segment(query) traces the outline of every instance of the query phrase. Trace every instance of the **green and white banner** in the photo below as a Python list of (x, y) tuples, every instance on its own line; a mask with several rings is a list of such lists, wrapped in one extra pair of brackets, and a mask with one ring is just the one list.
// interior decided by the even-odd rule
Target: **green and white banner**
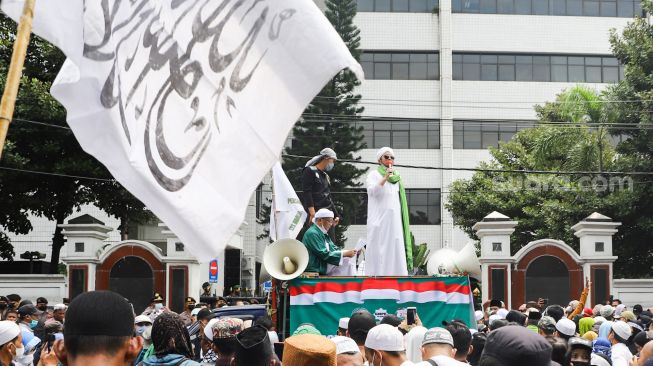
[(443, 320), (462, 319), (469, 327), (475, 327), (472, 295), (468, 277), (409, 277), (357, 278), (325, 277), (323, 278), (297, 278), (291, 281), (289, 288), (290, 294), (290, 323), (291, 333), (302, 323), (311, 323), (324, 335), (335, 335), (340, 317), (348, 317), (357, 309), (364, 308), (374, 315), (379, 322), (386, 314), (395, 314), (404, 319), (407, 307), (416, 307), (418, 316), (426, 328), (441, 326)]

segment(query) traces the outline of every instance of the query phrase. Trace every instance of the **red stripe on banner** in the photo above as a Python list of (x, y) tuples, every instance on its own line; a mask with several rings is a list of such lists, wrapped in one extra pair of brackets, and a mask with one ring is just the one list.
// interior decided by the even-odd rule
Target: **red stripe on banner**
[(349, 291), (380, 290), (387, 289), (401, 291), (412, 291), (416, 292), (439, 291), (449, 293), (460, 293), (468, 295), (470, 293), (469, 286), (460, 284), (447, 284), (441, 281), (436, 281), (414, 282), (404, 281), (400, 282), (396, 279), (391, 278), (387, 279), (369, 278), (361, 282), (318, 282), (314, 285), (303, 285), (290, 287), (290, 295), (295, 296), (301, 294), (313, 294), (321, 292), (330, 292), (341, 293)]

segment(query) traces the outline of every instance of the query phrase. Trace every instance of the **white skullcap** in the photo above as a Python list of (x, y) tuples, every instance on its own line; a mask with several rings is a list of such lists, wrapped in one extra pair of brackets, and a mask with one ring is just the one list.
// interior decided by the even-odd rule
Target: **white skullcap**
[(475, 317), (476, 321), (478, 321), (484, 318), (484, 315), (482, 311), (481, 310), (477, 310), (476, 312), (475, 310)]
[(330, 339), (336, 346), (336, 354), (351, 353), (360, 353), (360, 350), (356, 343), (353, 339), (343, 336), (337, 336)]
[(510, 312), (506, 309), (502, 308), (497, 310), (497, 315), (498, 315), (502, 318), (500, 319), (505, 319), (507, 315)]
[(576, 324), (571, 320), (563, 317), (556, 323), (556, 327), (557, 331), (567, 336), (571, 337), (575, 335), (576, 331)]
[(394, 156), (394, 152), (392, 148), (388, 147), (381, 147), (381, 148), (377, 150), (376, 156), (377, 158), (377, 162), (385, 153), (389, 153), (393, 156)]
[(194, 308), (191, 312), (191, 316), (196, 316), (202, 308)]
[(339, 328), (346, 329), (348, 329), (348, 325), (350, 318), (346, 317), (344, 318), (340, 318), (339, 321)]
[(20, 333), (20, 329), (18, 325), (14, 322), (10, 321), (0, 321), (0, 345), (3, 345), (17, 337)]
[(626, 341), (631, 337), (632, 331), (631, 326), (626, 323), (621, 321), (617, 321), (613, 323), (611, 328), (613, 332), (623, 340)]
[(365, 347), (380, 351), (399, 351), (397, 352), (405, 351), (403, 335), (397, 328), (387, 324), (380, 324), (370, 329), (365, 342)]
[(148, 323), (152, 324), (152, 320), (148, 317), (150, 316), (143, 315), (139, 315), (135, 317), (134, 324), (143, 323)]
[(53, 308), (53, 310), (63, 310), (67, 309), (67, 306), (65, 304), (59, 303), (60, 304), (55, 304)]
[(315, 223), (317, 219), (324, 218), (334, 218), (334, 214), (331, 210), (324, 208), (322, 208), (317, 211), (313, 219), (314, 224)]

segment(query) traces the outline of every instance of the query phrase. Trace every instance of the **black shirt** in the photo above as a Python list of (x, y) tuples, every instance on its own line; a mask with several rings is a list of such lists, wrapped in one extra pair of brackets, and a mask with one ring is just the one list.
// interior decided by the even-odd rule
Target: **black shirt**
[(303, 197), (302, 202), (308, 213), (308, 207), (314, 207), (315, 211), (317, 211), (322, 208), (326, 208), (332, 210), (335, 216), (338, 216), (331, 197), (330, 188), (330, 179), (327, 173), (320, 170), (314, 166), (303, 168), (302, 177), (302, 183)]

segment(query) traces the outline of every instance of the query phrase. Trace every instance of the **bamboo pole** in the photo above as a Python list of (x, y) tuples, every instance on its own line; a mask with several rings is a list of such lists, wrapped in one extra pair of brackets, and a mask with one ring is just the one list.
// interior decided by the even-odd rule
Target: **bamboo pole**
[(13, 51), (11, 61), (7, 75), (6, 82), (0, 106), (0, 159), (1, 159), (8, 130), (9, 125), (12, 120), (23, 67), (30, 38), (34, 13), (35, 0), (25, 0), (23, 11), (17, 30), (16, 39), (14, 43)]

